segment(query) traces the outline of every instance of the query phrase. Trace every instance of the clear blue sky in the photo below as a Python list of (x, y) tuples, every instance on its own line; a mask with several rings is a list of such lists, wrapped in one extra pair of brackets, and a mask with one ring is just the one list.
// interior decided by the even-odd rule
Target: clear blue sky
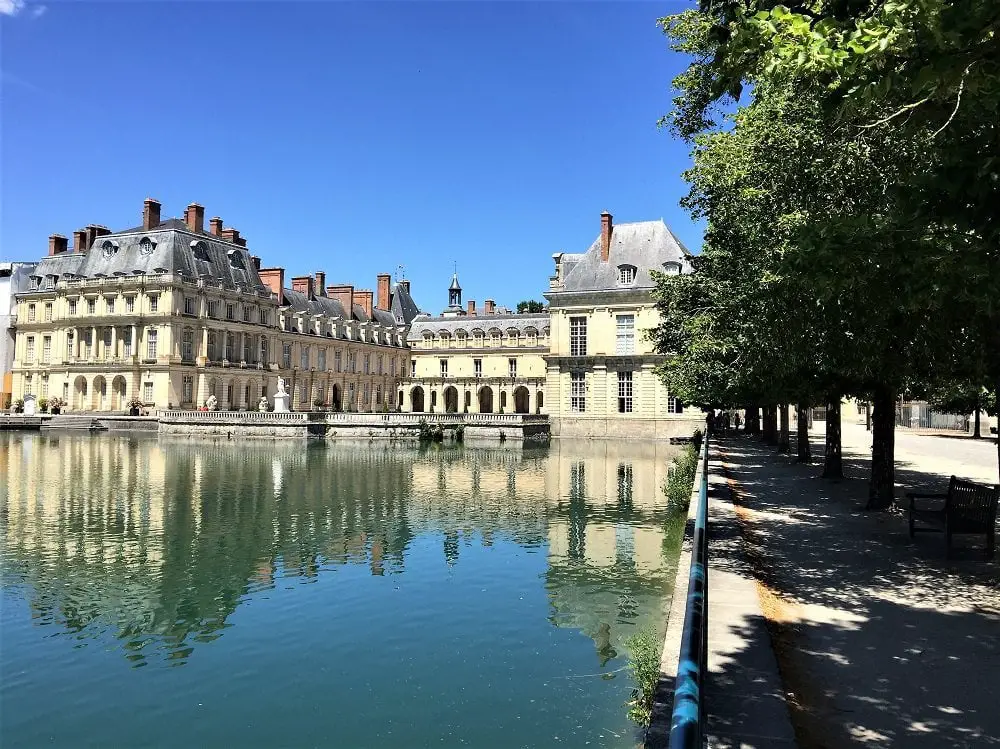
[[(685, 60), (669, 51), (654, 21), (685, 3), (497, 2), (49, 2), (28, 1), (15, 15), (0, 14), (2, 202), (0, 260), (33, 259), (46, 253), (48, 236), (98, 222), (118, 230), (139, 224), (144, 197), (160, 199), (164, 216), (179, 216), (192, 200), (240, 230), (266, 265), (282, 265), (291, 276), (326, 269), (328, 281), (373, 287), (376, 274), (404, 266), (419, 305), (432, 312), (441, 310), (455, 260), (466, 297), (512, 305), (524, 298), (540, 298), (552, 269), (551, 253), (584, 251), (599, 232), (599, 212), (607, 208), (621, 222), (663, 218), (694, 251), (701, 245), (701, 231), (679, 207), (688, 149), (655, 124), (671, 103), (670, 82)], [(20, 0), (0, 0), (5, 10)]]

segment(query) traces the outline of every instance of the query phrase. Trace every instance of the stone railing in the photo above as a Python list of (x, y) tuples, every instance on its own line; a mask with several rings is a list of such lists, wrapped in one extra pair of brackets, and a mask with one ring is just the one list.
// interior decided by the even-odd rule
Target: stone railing
[(175, 409), (161, 409), (156, 412), (159, 419), (168, 423), (178, 421), (208, 423), (281, 423), (285, 424), (324, 421), (330, 425), (373, 426), (416, 425), (423, 421), (433, 424), (450, 425), (469, 424), (474, 425), (497, 424), (519, 425), (548, 423), (548, 416), (543, 414), (427, 413), (303, 412), (215, 411), (206, 411)]
[(215, 423), (263, 423), (296, 424), (322, 420), (323, 414), (304, 412), (271, 412), (249, 411), (203, 411), (176, 409), (157, 410), (157, 417), (165, 423), (184, 422)]

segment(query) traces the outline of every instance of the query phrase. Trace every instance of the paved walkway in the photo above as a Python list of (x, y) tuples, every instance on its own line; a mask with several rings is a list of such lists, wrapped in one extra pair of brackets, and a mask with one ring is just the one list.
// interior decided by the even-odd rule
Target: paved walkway
[[(911, 543), (903, 515), (860, 511), (867, 494), (870, 435), (845, 424), (845, 480), (835, 483), (820, 479), (821, 466), (802, 466), (749, 438), (732, 438), (717, 443), (733, 486), (744, 543), (719, 540), (710, 548), (716, 568), (741, 574), (748, 560), (755, 574), (757, 592), (775, 650), (799, 745), (804, 749), (865, 745), (879, 747), (1000, 747), (1000, 609), (1000, 561), (982, 562), (977, 548), (946, 562), (940, 537), (927, 533)], [(930, 442), (900, 444), (902, 454), (915, 451), (896, 472), (900, 495), (911, 486), (942, 486), (951, 473), (990, 480), (986, 454), (995, 457), (995, 443), (988, 443), (981, 459), (950, 455), (936, 443), (955, 440), (914, 435), (910, 439)], [(725, 585), (710, 589), (710, 605), (718, 627), (723, 621)], [(739, 674), (747, 664), (718, 662), (714, 682), (722, 685), (729, 672)], [(740, 633), (752, 649), (762, 637), (757, 628)], [(814, 436), (813, 455), (822, 455), (821, 435)], [(774, 687), (765, 684), (760, 695), (769, 696)]]

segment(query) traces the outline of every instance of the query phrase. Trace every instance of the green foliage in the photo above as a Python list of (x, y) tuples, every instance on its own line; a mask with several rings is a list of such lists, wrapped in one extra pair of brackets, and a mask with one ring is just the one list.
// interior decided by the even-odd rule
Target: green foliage
[(544, 311), (545, 307), (544, 303), (536, 300), (526, 300), (518, 303), (516, 308), (518, 314), (531, 313), (539, 313)]
[(432, 424), (425, 419), (421, 419), (418, 424), (419, 432), (419, 442), (443, 442), (444, 432), (442, 425), (436, 423)]
[(630, 636), (624, 643), (629, 654), (628, 667), (636, 686), (632, 691), (627, 706), (629, 719), (642, 726), (649, 726), (652, 704), (659, 673), (660, 652), (662, 648), (662, 640), (655, 629), (643, 629)]
[(681, 453), (673, 459), (669, 467), (667, 476), (663, 483), (662, 490), (666, 498), (668, 510), (674, 513), (687, 512), (697, 470), (699, 456), (694, 444), (687, 444), (683, 448)]
[(454, 431), (454, 438), (456, 442), (464, 442), (464, 438), (465, 424), (459, 424)]
[(24, 409), (24, 399), (16, 399), (13, 403), (13, 409), (14, 413), (23, 413)]
[(40, 398), (38, 401), (38, 405), (39, 409), (42, 413), (48, 412), (49, 402), (47, 398)]

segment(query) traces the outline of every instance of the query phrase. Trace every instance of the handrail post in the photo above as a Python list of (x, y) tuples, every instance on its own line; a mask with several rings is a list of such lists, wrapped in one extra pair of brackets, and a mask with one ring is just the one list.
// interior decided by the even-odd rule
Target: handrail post
[(674, 692), (674, 700), (669, 741), (669, 749), (701, 749), (704, 743), (706, 712), (704, 702), (705, 677), (707, 670), (708, 637), (707, 632), (708, 602), (707, 493), (709, 436), (707, 430), (703, 440), (701, 460), (702, 466), (693, 538), (693, 545), (683, 631)]

